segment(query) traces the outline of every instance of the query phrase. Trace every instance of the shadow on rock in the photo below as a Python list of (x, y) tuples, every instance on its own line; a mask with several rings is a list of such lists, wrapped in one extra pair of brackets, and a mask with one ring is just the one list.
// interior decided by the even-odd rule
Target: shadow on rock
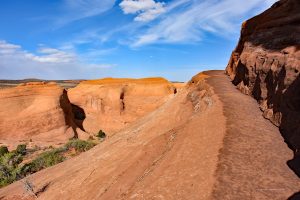
[(288, 164), (289, 168), (293, 170), (296, 175), (300, 178), (300, 155), (296, 156), (293, 156), (295, 157), (291, 160), (287, 161), (287, 166)]
[(287, 162), (288, 166), (300, 177), (300, 88), (300, 76), (298, 76), (285, 92), (282, 98), (282, 102), (280, 106), (280, 110), (282, 114), (281, 122), (280, 126), (280, 130), (283, 136), (289, 147), (293, 150), (295, 154), (293, 159)]
[(72, 109), (72, 111), (74, 115), (75, 120), (75, 124), (82, 130), (85, 131), (83, 125), (83, 121), (85, 120), (86, 116), (85, 111), (80, 107), (76, 105), (72, 104), (71, 103)]
[(300, 192), (298, 192), (292, 195), (292, 196), (287, 199), (288, 200), (300, 200)]

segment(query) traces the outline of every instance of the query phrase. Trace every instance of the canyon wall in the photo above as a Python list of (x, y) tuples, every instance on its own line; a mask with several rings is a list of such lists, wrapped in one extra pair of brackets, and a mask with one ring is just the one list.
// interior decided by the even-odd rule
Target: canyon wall
[[(161, 78), (129, 79), (121, 78), (122, 79), (109, 78), (104, 79), (85, 81), (81, 83), (75, 88), (69, 90), (68, 95), (73, 105), (77, 108), (79, 112), (75, 112), (75, 117), (78, 123), (77, 123), (83, 130), (93, 134), (95, 134), (101, 129), (105, 131), (108, 135), (115, 133), (128, 125), (134, 121), (155, 110), (161, 105), (170, 97), (174, 95), (177, 91), (176, 87), (171, 83), (165, 79)], [(84, 111), (84, 116), (81, 115), (80, 109)]]
[(107, 78), (105, 79), (85, 81), (76, 87), (68, 90), (68, 92), (55, 83), (35, 82), (23, 83), (16, 87), (9, 88), (0, 90), (0, 144), (9, 146), (11, 148), (20, 143), (29, 143), (33, 145), (44, 146), (65, 143), (69, 139), (75, 137), (82, 139), (87, 139), (91, 136), (95, 136), (99, 130), (103, 130), (109, 135), (114, 133), (129, 125), (133, 122), (158, 108), (177, 92), (177, 89), (184, 87), (181, 83), (176, 87), (166, 79), (160, 78), (130, 79), (117, 79)]
[(251, 95), (259, 102), (263, 115), (273, 123), (280, 128), (282, 134), (289, 146), (297, 153), (300, 149), (300, 50), (300, 0), (281, 0), (274, 4), (272, 7), (261, 14), (243, 23), (239, 42), (231, 57), (225, 72), (231, 77), (232, 81), (243, 93)]
[(16, 87), (0, 90), (0, 137), (1, 143), (11, 146), (10, 143), (14, 145), (20, 142), (38, 141), (59, 143), (68, 141), (68, 139), (76, 136), (76, 128), (74, 123), (71, 103), (69, 101), (66, 91), (60, 87), (55, 83), (50, 83), (36, 82), (34, 83), (26, 83)]

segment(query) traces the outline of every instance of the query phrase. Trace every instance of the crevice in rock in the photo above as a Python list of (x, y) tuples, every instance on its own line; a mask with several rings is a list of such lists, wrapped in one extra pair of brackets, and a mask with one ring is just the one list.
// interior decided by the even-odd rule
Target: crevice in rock
[(261, 75), (257, 74), (254, 85), (252, 93), (253, 97), (258, 101), (262, 100), (261, 93), (262, 95), (261, 86), (260, 88), (261, 80), (260, 76)]
[(236, 86), (243, 81), (244, 85), (248, 86), (249, 85), (249, 81), (248, 74), (249, 73), (247, 68), (239, 59), (238, 64), (236, 70), (236, 74), (233, 81), (231, 82)]
[(125, 96), (125, 92), (123, 88), (120, 94), (120, 113), (123, 113), (125, 110), (125, 104), (124, 100)]

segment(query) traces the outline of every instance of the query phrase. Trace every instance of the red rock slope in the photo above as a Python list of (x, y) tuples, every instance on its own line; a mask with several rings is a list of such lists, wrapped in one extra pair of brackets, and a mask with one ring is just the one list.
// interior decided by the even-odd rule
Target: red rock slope
[(37, 83), (28, 83), (12, 88), (0, 90), (0, 140), (2, 144), (6, 144), (12, 146), (14, 146), (25, 141), (30, 142), (28, 141), (47, 143), (59, 143), (64, 142), (75, 135), (73, 130), (75, 127), (73, 121), (73, 116), (72, 109), (65, 90), (64, 90), (54, 83), (45, 83), (39, 82)]
[(36, 199), (50, 200), (113, 199), (210, 199), (223, 199), (227, 200), (238, 199), (253, 199), (268, 200), (286, 199), (300, 188), (300, 182), (296, 175), (286, 166), (286, 161), (292, 157), (292, 152), (283, 141), (278, 129), (261, 116), (256, 102), (251, 98), (238, 92), (222, 70), (218, 72), (207, 72), (196, 76), (189, 82), (187, 87), (181, 90), (158, 109), (135, 122), (129, 127), (124, 130), (113, 135), (91, 150), (71, 159), (50, 168), (41, 171), (4, 188), (0, 189), (0, 198), (5, 200)]
[[(300, 0), (280, 0), (269, 9), (261, 14), (245, 22), (242, 27), (240, 40), (236, 48), (232, 54), (230, 61), (226, 69), (227, 74), (229, 74), (234, 84), (238, 86), (244, 93), (251, 95), (259, 102), (264, 116), (272, 121), (275, 125), (279, 126), (282, 134), (289, 145), (296, 153), (300, 151), (300, 55)], [(298, 168), (300, 169), (300, 162)]]
[[(218, 157), (218, 153), (225, 130), (225, 120), (222, 114), (222, 108), (220, 102), (207, 85), (201, 79), (195, 79), (189, 83), (189, 88), (183, 89), (173, 96), (161, 107), (136, 122), (126, 129), (113, 135), (91, 150), (77, 157), (35, 174), (26, 179), (34, 186), (34, 193), (48, 185), (44, 192), (37, 194), (38, 198), (43, 199), (120, 199), (205, 199), (209, 197), (214, 181), (213, 177)], [(0, 190), (0, 198), (8, 199), (35, 198), (32, 192), (24, 190), (25, 179)]]

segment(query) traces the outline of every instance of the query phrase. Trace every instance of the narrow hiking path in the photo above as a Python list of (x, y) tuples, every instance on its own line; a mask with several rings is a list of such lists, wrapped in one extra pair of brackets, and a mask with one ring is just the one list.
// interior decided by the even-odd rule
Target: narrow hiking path
[(224, 73), (224, 71), (209, 71), (204, 73), (210, 76), (207, 80), (208, 84), (212, 86), (215, 92), (223, 104), (223, 108), (226, 119), (226, 132), (223, 143), (223, 147), (220, 151), (215, 183), (212, 195), (212, 199), (218, 199), (243, 200), (252, 199), (265, 200), (263, 199), (281, 200), (286, 199), (300, 190), (300, 180), (287, 165), (286, 162), (293, 157), (293, 153), (284, 142), (277, 127), (276, 127), (267, 120), (263, 118), (256, 101), (250, 97), (241, 93), (232, 85), (230, 80)]

